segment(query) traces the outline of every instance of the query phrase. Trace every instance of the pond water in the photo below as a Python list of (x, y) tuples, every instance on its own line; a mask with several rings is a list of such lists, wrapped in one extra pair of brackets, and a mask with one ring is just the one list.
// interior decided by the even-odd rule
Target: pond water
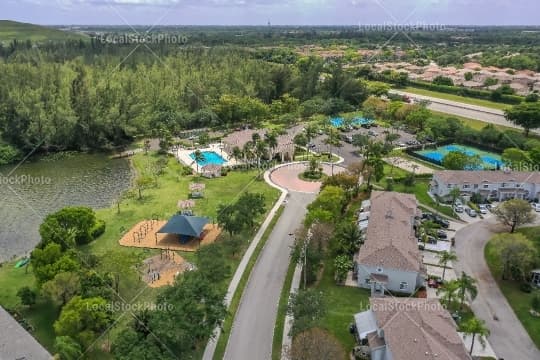
[(110, 206), (123, 190), (127, 189), (131, 184), (132, 173), (128, 159), (109, 159), (106, 155), (88, 154), (58, 154), (54, 156), (27, 161), (18, 167), (12, 165), (0, 167), (0, 262), (29, 253), (39, 241), (39, 235), (38, 230), (42, 220), (47, 214), (53, 212), (66, 206), (83, 205), (97, 209)]

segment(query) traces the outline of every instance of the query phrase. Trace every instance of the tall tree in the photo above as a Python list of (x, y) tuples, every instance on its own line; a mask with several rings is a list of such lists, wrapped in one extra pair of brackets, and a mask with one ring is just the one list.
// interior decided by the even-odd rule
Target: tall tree
[(461, 276), (457, 279), (457, 283), (459, 288), (458, 291), (458, 295), (460, 302), (460, 308), (462, 311), (464, 303), (467, 292), (472, 300), (476, 298), (478, 291), (476, 285), (476, 280), (468, 275), (464, 272), (462, 272)]
[(511, 199), (513, 200), (508, 200), (502, 203), (494, 209), (494, 213), (499, 221), (510, 228), (510, 233), (513, 233), (517, 227), (534, 221), (535, 216), (530, 205), (527, 201), (519, 199)]
[(530, 130), (540, 128), (540, 102), (525, 102), (508, 109), (505, 111), (505, 115), (506, 119), (515, 124), (524, 128), (525, 136), (529, 136)]
[(448, 263), (452, 261), (456, 261), (458, 260), (457, 255), (455, 252), (451, 251), (445, 251), (438, 253), (439, 260), (438, 262), (443, 268), (442, 280), (444, 283), (445, 274), (447, 267)]
[(476, 338), (478, 338), (483, 347), (485, 347), (485, 338), (489, 337), (490, 331), (486, 326), (484, 321), (474, 317), (462, 324), (462, 330), (464, 334), (468, 335), (472, 335), (470, 351), (468, 353), (472, 355), (474, 348)]

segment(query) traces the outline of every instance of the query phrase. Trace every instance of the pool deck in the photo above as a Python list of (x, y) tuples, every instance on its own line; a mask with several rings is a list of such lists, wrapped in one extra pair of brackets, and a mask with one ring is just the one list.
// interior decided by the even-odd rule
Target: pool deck
[[(215, 144), (211, 144), (207, 147), (195, 149), (188, 149), (180, 148), (176, 153), (176, 158), (181, 162), (186, 165), (191, 167), (195, 171), (197, 171), (197, 166), (194, 160), (190, 156), (190, 154), (197, 150), (204, 152), (214, 152), (220, 155), (220, 156), (227, 161), (221, 166), (233, 166), (241, 163), (230, 157), (222, 148), (223, 145), (216, 143)], [(201, 168), (199, 165), (199, 172)]]

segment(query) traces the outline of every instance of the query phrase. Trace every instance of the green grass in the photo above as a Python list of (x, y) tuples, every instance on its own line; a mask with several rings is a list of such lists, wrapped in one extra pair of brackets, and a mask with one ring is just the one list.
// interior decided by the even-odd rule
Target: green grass
[[(475, 119), (465, 117), (436, 111), (431, 111), (433, 115), (439, 116), (442, 120), (450, 117), (455, 118), (461, 121), (465, 125), (475, 130), (482, 130), (486, 126), (490, 124), (490, 123), (483, 121)], [(518, 129), (501, 125), (493, 124), (496, 129), (502, 132), (510, 130), (514, 131), (519, 133), (521, 131)]]
[(500, 103), (482, 99), (478, 99), (451, 94), (444, 93), (423, 89), (412, 87), (406, 87), (403, 91), (421, 95), (433, 97), (446, 100), (459, 102), (467, 104), (481, 106), (500, 110), (504, 110), (511, 107), (511, 105)]
[(282, 344), (284, 328), (291, 286), (296, 266), (296, 263), (290, 261), (288, 267), (286, 277), (281, 291), (276, 320), (273, 336), (272, 351), (272, 360), (280, 360), (281, 356)]
[(327, 313), (320, 322), (320, 327), (325, 329), (338, 339), (346, 352), (350, 351), (355, 345), (355, 339), (349, 332), (349, 325), (353, 320), (354, 314), (366, 310), (369, 304), (369, 299), (370, 293), (368, 290), (359, 288), (342, 286), (336, 285), (333, 275), (333, 266), (332, 259), (325, 260), (323, 274), (321, 279), (315, 288), (323, 292), (327, 306)]
[(222, 359), (224, 355), (234, 319), (243, 293), (249, 279), (251, 272), (273, 229), (280, 217), (284, 209), (283, 206), (280, 206), (254, 251), (239, 282), (230, 304), (228, 311), (228, 314), (225, 319), (222, 326), (222, 332), (215, 349), (213, 359)]
[(14, 268), (16, 261), (12, 262), (4, 263), (0, 269), (0, 303), (4, 308), (11, 309), (18, 308), (23, 316), (35, 330), (33, 334), (46, 348), (51, 349), (54, 343), (54, 332), (52, 325), (58, 315), (58, 311), (55, 306), (42, 299), (38, 299), (38, 302), (30, 308), (20, 306), (19, 300), (16, 294), (19, 288), (24, 286), (35, 287), (35, 280), (31, 268), (28, 269), (28, 273), (25, 273), (26, 268)]
[(60, 41), (84, 39), (89, 39), (86, 35), (73, 32), (62, 31), (48, 27), (6, 20), (0, 20), (0, 42), (10, 42), (14, 40), (24, 41), (29, 40), (34, 42), (55, 41)]
[[(485, 248), (485, 258), (493, 276), (497, 282), (503, 294), (533, 341), (540, 348), (540, 319), (533, 317), (528, 313), (531, 308), (531, 300), (535, 294), (540, 293), (540, 290), (535, 290), (531, 293), (526, 293), (520, 290), (519, 283), (513, 281), (501, 280), (501, 269), (499, 266), (499, 260), (496, 255), (491, 242), (488, 242)], [(540, 227), (530, 227), (517, 230), (534, 242), (540, 253)]]
[[(205, 183), (204, 199), (196, 200), (195, 213), (202, 216), (208, 216), (215, 221), (216, 209), (219, 204), (233, 201), (243, 192), (247, 191), (265, 194), (265, 206), (270, 209), (279, 196), (279, 191), (269, 186), (258, 176), (256, 171), (233, 171), (224, 177), (213, 179), (195, 178), (191, 176), (182, 176), (180, 171), (181, 167), (174, 159), (170, 158), (163, 174), (158, 177), (158, 186), (144, 191), (141, 201), (136, 197), (122, 201), (119, 214), (116, 206), (96, 211), (97, 217), (106, 221), (106, 232), (89, 245), (81, 247), (81, 251), (99, 255), (105, 255), (113, 251), (117, 251), (130, 258), (141, 259), (157, 254), (157, 250), (122, 247), (117, 243), (123, 234), (139, 221), (152, 218), (155, 214), (162, 219), (166, 219), (177, 212), (177, 200), (188, 198), (188, 184), (194, 181)], [(16, 296), (17, 289), (26, 285), (35, 288), (35, 280), (31, 270), (26, 275), (23, 269), (13, 269), (14, 263), (6, 263), (0, 269), (0, 305), (9, 308), (19, 307), (19, 300)], [(48, 350), (53, 351), (54, 333), (52, 326), (58, 315), (58, 310), (53, 305), (40, 300), (34, 309), (22, 309), (22, 314), (36, 329), (35, 336)], [(135, 270), (128, 268), (121, 272), (120, 291), (123, 298), (129, 301), (139, 291), (145, 287)], [(155, 154), (144, 155), (143, 153), (135, 155), (132, 159), (134, 167), (139, 174), (152, 167), (159, 157)], [(152, 302), (161, 291), (160, 289), (146, 288), (136, 302)], [(240, 259), (226, 257), (232, 271), (223, 284), (216, 285), (226, 288)], [(111, 331), (111, 339), (128, 323), (122, 321)], [(182, 252), (179, 254), (190, 262), (194, 262), (194, 254)], [(102, 358), (107, 355), (98, 351), (89, 355), (90, 358)], [(253, 234), (241, 234), (251, 239)], [(265, 219), (262, 215), (258, 220)]]

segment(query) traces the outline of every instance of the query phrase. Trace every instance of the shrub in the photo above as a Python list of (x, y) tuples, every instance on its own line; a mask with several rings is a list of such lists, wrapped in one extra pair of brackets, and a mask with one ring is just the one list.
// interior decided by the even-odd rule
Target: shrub
[(538, 294), (536, 294), (531, 300), (531, 306), (534, 311), (540, 312), (540, 295)]
[(532, 285), (529, 283), (522, 283), (520, 286), (520, 290), (526, 293), (531, 293), (532, 291)]
[(106, 224), (105, 221), (98, 219), (96, 222), (96, 223), (90, 232), (93, 239), (95, 239), (97, 238), (104, 233), (106, 228)]
[(37, 295), (36, 292), (29, 288), (28, 286), (24, 286), (17, 291), (17, 295), (20, 299), (20, 300), (23, 305), (30, 306), (35, 304)]

